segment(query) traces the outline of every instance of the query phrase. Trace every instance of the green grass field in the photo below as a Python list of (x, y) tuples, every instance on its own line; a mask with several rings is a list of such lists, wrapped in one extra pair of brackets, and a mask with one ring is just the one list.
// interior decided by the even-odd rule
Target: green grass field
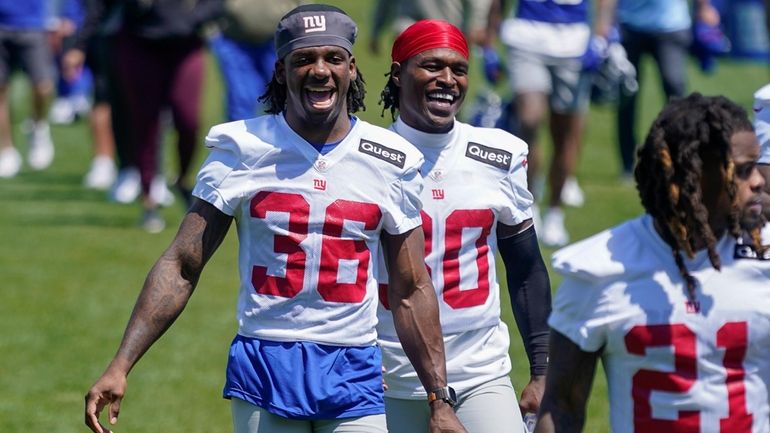
[[(37, 431), (68, 433), (87, 430), (83, 423), (83, 396), (114, 354), (136, 297), (147, 271), (172, 238), (184, 210), (179, 203), (162, 211), (170, 226), (160, 235), (149, 235), (137, 227), (140, 205), (120, 205), (107, 202), (103, 194), (83, 189), (80, 182), (90, 162), (90, 139), (84, 121), (74, 125), (53, 128), (58, 153), (52, 167), (43, 173), (23, 172), (15, 179), (0, 181), (0, 395), (0, 431), (6, 433)], [(166, 335), (145, 356), (131, 374), (117, 432), (231, 432), (229, 404), (220, 397), (227, 349), (236, 328), (234, 309), (237, 287), (235, 237), (232, 232), (209, 264), (186, 311)], [(567, 224), (573, 239), (582, 238), (641, 212), (633, 186), (619, 184), (612, 110), (600, 107), (592, 109), (578, 176), (588, 197), (584, 208), (567, 210)], [(691, 67), (691, 89), (708, 94), (725, 94), (749, 109), (753, 91), (769, 80), (767, 65), (722, 62), (715, 75), (705, 76)], [(370, 3), (350, 0), (329, 2), (347, 10), (362, 27), (357, 52), (358, 64), (368, 81), (367, 111), (361, 114), (364, 119), (384, 126), (377, 103), (389, 62), (387, 56), (373, 57), (367, 50)], [(656, 73), (647, 64), (643, 88), (640, 130), (645, 130), (663, 103)], [(598, 375), (589, 408), (587, 432), (608, 432), (607, 395), (603, 377)], [(215, 67), (210, 62), (203, 116), (204, 130), (222, 119), (221, 85)], [(16, 139), (24, 154), (25, 150), (20, 124), (28, 111), (26, 82), (17, 79), (12, 89)], [(513, 381), (518, 390), (527, 382), (528, 370), (518, 334), (512, 330)], [(514, 327), (506, 294), (503, 289), (505, 320)], [(480, 74), (477, 70), (471, 93), (481, 88)], [(175, 170), (171, 151), (166, 153), (170, 173)], [(548, 261), (553, 250), (544, 249), (544, 255)], [(559, 278), (552, 275), (554, 289)]]

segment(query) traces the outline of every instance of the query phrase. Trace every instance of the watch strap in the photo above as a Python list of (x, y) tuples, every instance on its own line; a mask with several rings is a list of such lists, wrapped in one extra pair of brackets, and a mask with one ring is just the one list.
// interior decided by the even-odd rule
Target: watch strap
[(427, 397), (429, 403), (438, 400), (442, 400), (449, 404), (453, 407), (456, 403), (454, 393), (452, 389), (448, 386), (436, 389), (429, 392)]

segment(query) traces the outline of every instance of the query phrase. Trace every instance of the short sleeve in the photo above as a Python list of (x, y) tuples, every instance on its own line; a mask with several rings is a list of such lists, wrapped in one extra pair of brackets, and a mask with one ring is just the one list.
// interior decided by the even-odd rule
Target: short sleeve
[(421, 225), (421, 217), (420, 212), (422, 208), (422, 202), (420, 197), (423, 187), (423, 179), (419, 172), (419, 168), (423, 161), (420, 157), (418, 162), (404, 172), (402, 176), (390, 184), (388, 190), (389, 195), (388, 202), (382, 205), (384, 209), (384, 229), (389, 233), (394, 235), (401, 234)]
[(499, 221), (504, 224), (509, 225), (516, 225), (524, 221), (533, 217), (532, 206), (534, 201), (533, 196), (528, 188), (527, 181), (527, 155), (526, 152), (519, 155), (514, 162), (513, 169), (502, 181), (502, 191), (505, 198), (502, 210), (499, 215)]
[(242, 194), (237, 177), (238, 169), (241, 165), (241, 153), (237, 145), (231, 138), (222, 135), (213, 137), (211, 135), (206, 138), (206, 145), (210, 150), (210, 154), (203, 164), (197, 176), (197, 181), (192, 193), (196, 197), (208, 202), (227, 215), (234, 216), (235, 212), (239, 205)]
[(607, 309), (608, 303), (607, 290), (602, 290), (591, 286), (583, 280), (567, 277), (558, 289), (553, 301), (553, 309), (548, 321), (549, 325), (555, 330), (564, 335), (586, 352), (594, 352), (599, 350), (605, 345), (610, 322), (615, 318)]

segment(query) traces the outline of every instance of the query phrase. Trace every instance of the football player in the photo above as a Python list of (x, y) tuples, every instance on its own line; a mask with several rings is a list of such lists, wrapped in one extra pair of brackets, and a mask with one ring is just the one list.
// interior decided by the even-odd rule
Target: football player
[(447, 357), (447, 372), (451, 387), (439, 393), (425, 393), (397, 335), (386, 301), (381, 304), (378, 331), (386, 374), (386, 408), (389, 431), (402, 433), (424, 433), (429, 413), (424, 405), (425, 398), (433, 402), (443, 399), (452, 403), (463, 425), (472, 433), (522, 432), (522, 417), (516, 395), (510, 380), (509, 331), (500, 317), (500, 298), (495, 259), (498, 248), (504, 263), (515, 316), (529, 356), (532, 378), (522, 393), (521, 410), (536, 413), (542, 395), (547, 358), (547, 317), (550, 310), (550, 286), (532, 223), (532, 197), (527, 188), (527, 144), (501, 129), (475, 127), (455, 120), (468, 90), (468, 46), (462, 31), (445, 21), (425, 20), (411, 25), (394, 42), (389, 80), (382, 94), (384, 108), (400, 114), (390, 128), (414, 144), (426, 156), (421, 168), (424, 179), (422, 224), (425, 235), (426, 262), (439, 300), (440, 315)]
[[(96, 433), (107, 430), (98, 420), (100, 411), (109, 404), (109, 422), (115, 423), (129, 370), (181, 312), (194, 289), (204, 265), (223, 240), (233, 219), (237, 224), (241, 284), (237, 306), (238, 332), (230, 348), (224, 397), (231, 399), (235, 433), (300, 432), (386, 433), (380, 351), (376, 344), (378, 244), (384, 243), (387, 253), (385, 261), (392, 271), (388, 296), (398, 334), (427, 391), (441, 390), (447, 385), (436, 298), (423, 262), (424, 237), (420, 226), (421, 154), (400, 136), (350, 115), (363, 106), (364, 85), (351, 50), (358, 29), (348, 15), (338, 8), (317, 4), (298, 7), (283, 17), (274, 35), (279, 59), (265, 99), (270, 115), (213, 126), (205, 142), (212, 151), (201, 169), (193, 193), (197, 198), (170, 247), (150, 271), (115, 358), (86, 395), (86, 424)], [(464, 432), (450, 405), (442, 401), (430, 407), (430, 432)]]
[(554, 309), (548, 323), (552, 326), (551, 357), (546, 388), (536, 432), (579, 432), (583, 428), (586, 406), (598, 358), (602, 360), (608, 384), (611, 430), (616, 433), (649, 432), (732, 432), (770, 433), (770, 410), (767, 389), (770, 378), (770, 301), (768, 294), (770, 263), (755, 254), (759, 245), (743, 242), (742, 223), (750, 227), (762, 218), (760, 192), (766, 182), (756, 167), (760, 152), (747, 112), (724, 97), (705, 97), (697, 93), (668, 103), (654, 122), (639, 153), (635, 176), (645, 214), (554, 253), (553, 267), (565, 277), (554, 298)]

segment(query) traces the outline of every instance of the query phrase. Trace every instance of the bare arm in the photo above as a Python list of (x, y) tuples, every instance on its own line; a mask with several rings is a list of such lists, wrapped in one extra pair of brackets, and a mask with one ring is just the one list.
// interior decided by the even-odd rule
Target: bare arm
[(589, 396), (596, 368), (599, 352), (586, 352), (562, 334), (552, 329), (550, 345), (550, 360), (547, 376), (545, 394), (542, 402), (535, 433), (577, 433), (582, 431), (584, 425), (586, 404)]
[[(416, 228), (404, 234), (398, 235), (383, 234), (383, 239), (390, 277), (388, 299), (394, 318), (395, 328), (405, 352), (410, 360), (427, 392), (443, 387), (447, 385), (444, 347), (439, 318), (436, 294), (424, 263), (424, 235), (421, 228)], [(437, 400), (431, 403), (431, 419), (430, 432), (465, 432), (450, 406), (441, 400)]]
[(98, 421), (101, 410), (109, 404), (109, 420), (112, 425), (117, 421), (120, 403), (126, 388), (126, 377), (135, 364), (150, 347), (173, 323), (185, 307), (196, 286), (203, 267), (223, 240), (233, 219), (206, 202), (196, 199), (185, 217), (175, 238), (150, 271), (144, 283), (125, 331), (119, 349), (104, 373), (86, 394), (85, 422), (95, 433), (102, 433), (106, 430)]
[(594, 34), (607, 38), (614, 23), (616, 11), (617, 0), (598, 0), (597, 2), (594, 23)]

